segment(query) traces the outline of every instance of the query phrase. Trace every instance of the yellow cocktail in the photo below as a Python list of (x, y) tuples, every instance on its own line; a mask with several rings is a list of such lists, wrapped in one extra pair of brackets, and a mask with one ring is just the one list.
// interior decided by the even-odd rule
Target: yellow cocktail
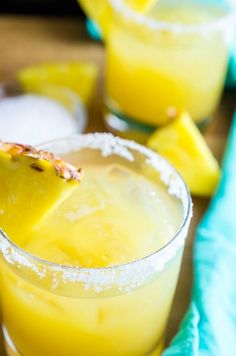
[[(177, 4), (168, 7), (164, 1), (162, 6), (162, 1), (146, 18), (130, 13), (130, 18), (117, 10), (107, 42), (106, 90), (107, 94), (106, 103), (109, 111), (122, 119), (126, 117), (147, 125), (158, 126), (168, 121), (169, 112), (187, 110), (197, 123), (211, 117), (219, 101), (223, 86), (228, 59), (228, 45), (225, 34), (219, 22), (223, 15), (223, 10), (213, 6), (195, 5), (181, 5)], [(107, 115), (108, 124), (113, 122)]]
[(189, 195), (184, 183), (171, 166), (157, 155), (147, 149), (132, 142), (117, 139), (112, 136), (104, 134), (95, 134), (75, 137), (50, 144), (48, 149), (64, 155), (74, 166), (83, 166), (85, 174), (81, 183), (74, 193), (27, 236), (20, 240), (14, 239), (15, 246), (4, 234), (0, 234), (1, 268), (1, 291), (4, 331), (9, 355), (40, 356), (63, 356), (88, 355), (114, 356), (147, 355), (156, 349), (156, 355), (161, 352), (168, 315), (176, 285), (185, 237), (187, 233), (191, 212)]
[[(232, 34), (235, 29), (234, 11), (204, 2), (186, 0), (181, 2), (170, 0), (157, 1), (157, 5), (152, 5), (144, 14), (138, 13), (126, 6), (124, 0), (110, 0), (96, 1), (92, 8), (90, 1), (81, 0), (82, 6), (104, 29), (106, 50), (106, 95), (105, 102), (107, 110), (105, 119), (108, 126), (118, 132), (144, 131), (151, 132), (152, 128), (166, 123), (176, 111), (188, 111), (193, 119), (200, 124), (211, 117), (218, 104), (223, 88), (229, 54), (229, 46), (232, 40)], [(95, 6), (99, 2), (101, 11), (95, 11)]]

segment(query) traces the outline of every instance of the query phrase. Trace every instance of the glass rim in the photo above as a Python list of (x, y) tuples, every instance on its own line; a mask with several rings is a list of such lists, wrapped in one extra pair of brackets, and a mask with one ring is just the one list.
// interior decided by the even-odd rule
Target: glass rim
[[(230, 23), (234, 24), (236, 21), (236, 3), (227, 4), (231, 7), (225, 8), (226, 12), (222, 14), (219, 18), (213, 19), (200, 24), (189, 24), (178, 22), (171, 22), (158, 20), (145, 16), (145, 14), (136, 11), (132, 9), (121, 0), (108, 0), (113, 10), (117, 11), (124, 18), (140, 26), (144, 26), (154, 31), (159, 30), (169, 31), (177, 34), (180, 33), (202, 33), (206, 35), (210, 32), (224, 29), (226, 25)], [(218, 5), (218, 7), (224, 9), (223, 5)]]
[[(4, 254), (5, 243), (11, 248), (17, 263), (21, 264), (21, 261), (31, 261), (31, 263), (39, 264), (43, 267), (48, 268), (56, 272), (88, 273), (119, 270), (137, 266), (141, 263), (144, 263), (151, 259), (166, 253), (176, 241), (175, 251), (179, 249), (180, 245), (183, 246), (187, 233), (183, 237), (184, 230), (188, 230), (189, 225), (192, 215), (192, 202), (189, 190), (185, 182), (182, 177), (172, 165), (167, 160), (157, 153), (148, 148), (141, 145), (136, 142), (116, 137), (109, 133), (89, 133), (87, 134), (76, 134), (69, 137), (49, 141), (36, 146), (40, 149), (47, 149), (48, 145), (51, 145), (62, 142), (67, 142), (78, 139), (90, 142), (93, 147), (90, 147), (82, 144), (81, 150), (85, 148), (100, 149), (100, 143), (102, 139), (111, 141), (111, 145), (119, 144), (131, 150), (138, 151), (148, 159), (152, 159), (160, 164), (164, 164), (164, 168), (169, 169), (175, 179), (177, 178), (182, 187), (184, 196), (183, 201), (179, 198), (180, 201), (183, 208), (183, 215), (181, 223), (175, 234), (169, 239), (167, 243), (157, 250), (140, 258), (124, 263), (103, 267), (92, 267), (92, 268), (69, 265), (52, 262), (32, 254), (23, 249), (11, 240), (4, 231), (0, 227), (0, 252), (5, 260), (8, 261)], [(184, 212), (184, 198), (186, 202), (186, 208)], [(170, 194), (167, 190), (167, 194), (175, 196), (175, 192)], [(110, 154), (116, 154), (116, 150)], [(167, 262), (172, 259), (172, 255)], [(3, 240), (1, 244), (1, 236)], [(96, 140), (98, 144), (96, 147)], [(166, 187), (169, 187), (167, 183)], [(161, 172), (157, 170), (161, 174)]]

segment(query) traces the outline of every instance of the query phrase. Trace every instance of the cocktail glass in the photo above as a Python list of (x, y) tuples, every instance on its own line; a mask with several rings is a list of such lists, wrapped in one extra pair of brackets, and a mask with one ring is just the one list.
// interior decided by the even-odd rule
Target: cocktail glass
[[(166, 325), (176, 285), (185, 241), (191, 217), (191, 198), (184, 182), (172, 166), (157, 154), (138, 144), (115, 137), (110, 134), (87, 134), (49, 143), (43, 147), (70, 160), (73, 164), (81, 166), (87, 162), (95, 162), (105, 167), (116, 162), (138, 172), (162, 187), (164, 192), (178, 205), (181, 212), (181, 222), (177, 232), (157, 251), (132, 262), (103, 268), (84, 268), (53, 263), (31, 254), (21, 248), (2, 231), (0, 233), (0, 266), (1, 298), (3, 321), (2, 326), (8, 355), (40, 356), (111, 355), (149, 355), (154, 351), (159, 355), (163, 347)], [(127, 195), (127, 201), (133, 197)]]
[(124, 136), (144, 140), (157, 127), (166, 123), (172, 119), (178, 111), (188, 111), (195, 122), (200, 126), (207, 122), (212, 116), (219, 102), (222, 93), (229, 56), (229, 49), (235, 36), (236, 22), (236, 9), (225, 2), (192, 0), (168, 0), (160, 1), (145, 14), (138, 13), (126, 6), (123, 0), (96, 0), (93, 5), (89, 0), (80, 0), (83, 7), (89, 15), (93, 16), (93, 8), (97, 7), (95, 19), (105, 27), (106, 64), (105, 73), (105, 121), (108, 128)]

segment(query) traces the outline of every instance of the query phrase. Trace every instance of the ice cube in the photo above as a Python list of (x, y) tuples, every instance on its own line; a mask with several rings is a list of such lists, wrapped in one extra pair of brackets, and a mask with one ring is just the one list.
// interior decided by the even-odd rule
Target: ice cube
[(94, 178), (90, 177), (86, 177), (81, 183), (79, 188), (77, 190), (76, 194), (73, 194), (72, 198), (68, 200), (67, 204), (64, 208), (64, 215), (69, 222), (73, 223), (78, 220), (100, 211), (104, 209), (110, 202), (110, 198), (100, 185), (100, 183)]
[(105, 207), (105, 205), (104, 201), (100, 201), (97, 206), (91, 206), (87, 203), (86, 205), (82, 205), (80, 206), (75, 210), (68, 211), (65, 215), (67, 219), (71, 222), (74, 222), (84, 217), (94, 213), (101, 210)]
[(151, 212), (155, 209), (157, 204), (159, 205), (161, 202), (158, 192), (158, 187), (144, 177), (128, 168), (122, 166), (118, 164), (113, 164), (106, 170), (106, 174), (107, 180), (105, 180), (104, 189), (114, 198), (118, 198), (120, 204), (123, 197), (123, 204), (126, 205), (129, 203), (135, 204), (137, 208), (139, 207), (146, 210), (147, 212)]
[(128, 179), (132, 178), (133, 173), (127, 168), (118, 164), (113, 164), (109, 166), (105, 172), (105, 173), (109, 178), (113, 179), (117, 178), (118, 179), (125, 180), (123, 179)]
[(116, 205), (124, 208), (129, 201), (129, 194), (132, 189), (133, 184), (135, 177), (134, 173), (129, 169), (125, 167), (118, 164), (111, 164), (107, 169), (103, 171), (103, 179), (101, 180), (101, 184), (102, 188), (106, 193), (112, 199), (112, 203)]

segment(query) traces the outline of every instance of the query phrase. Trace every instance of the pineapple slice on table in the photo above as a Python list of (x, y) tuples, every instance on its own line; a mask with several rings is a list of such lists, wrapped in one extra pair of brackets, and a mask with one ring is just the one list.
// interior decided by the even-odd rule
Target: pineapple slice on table
[(34, 93), (51, 97), (63, 103), (67, 97), (78, 95), (83, 104), (88, 104), (94, 89), (97, 76), (97, 67), (90, 63), (74, 61), (76, 62), (58, 62), (44, 63), (24, 68), (19, 71), (17, 75), (17, 78), (23, 89), (26, 92)]
[(218, 162), (214, 157), (206, 143), (202, 135), (186, 111), (176, 117), (171, 123), (157, 130), (148, 140), (147, 145), (151, 148), (157, 151), (168, 160), (178, 170), (185, 180), (192, 194), (202, 196), (210, 196), (214, 193), (220, 177), (220, 170)]
[(0, 228), (10, 237), (17, 238), (17, 242), (21, 239), (40, 221), (53, 209), (69, 196), (78, 185), (81, 178), (81, 171), (66, 163), (49, 152), (38, 150), (30, 146), (12, 143), (5, 143), (0, 141)]

